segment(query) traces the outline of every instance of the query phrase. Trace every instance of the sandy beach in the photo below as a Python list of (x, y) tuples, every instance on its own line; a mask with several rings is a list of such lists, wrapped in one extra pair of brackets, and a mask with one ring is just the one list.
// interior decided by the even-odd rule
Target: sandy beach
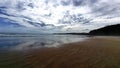
[(80, 42), (65, 44), (60, 47), (56, 48), (55, 47), (39, 49), (35, 50), (33, 50), (19, 54), (9, 55), (13, 57), (9, 57), (6, 61), (3, 62), (5, 63), (0, 63), (0, 68), (120, 68), (120, 37), (91, 37), (91, 38), (84, 41)]

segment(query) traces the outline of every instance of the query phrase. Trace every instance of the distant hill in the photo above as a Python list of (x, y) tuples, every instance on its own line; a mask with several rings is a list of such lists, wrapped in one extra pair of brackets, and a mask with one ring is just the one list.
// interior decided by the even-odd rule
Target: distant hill
[(120, 35), (120, 24), (115, 24), (117, 25), (112, 25), (104, 27), (99, 29), (93, 30), (88, 33), (91, 35)]
[(54, 33), (52, 34), (61, 35), (90, 35), (87, 33)]

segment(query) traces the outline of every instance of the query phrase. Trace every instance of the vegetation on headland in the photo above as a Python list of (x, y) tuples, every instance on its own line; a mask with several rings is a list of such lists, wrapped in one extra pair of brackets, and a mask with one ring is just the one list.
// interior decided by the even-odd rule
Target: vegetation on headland
[(76, 35), (99, 35), (112, 36), (116, 36), (120, 35), (120, 24), (115, 24), (117, 25), (112, 25), (108, 26), (98, 29), (92, 30), (88, 33), (55, 33), (53, 34), (65, 35), (63, 34)]
[(115, 24), (117, 25), (112, 25), (104, 27), (99, 29), (93, 30), (88, 33), (91, 35), (120, 35), (120, 24)]

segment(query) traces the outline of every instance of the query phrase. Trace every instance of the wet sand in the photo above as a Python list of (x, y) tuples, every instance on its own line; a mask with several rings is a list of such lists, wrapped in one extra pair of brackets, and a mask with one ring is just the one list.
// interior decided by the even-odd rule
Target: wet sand
[[(120, 68), (120, 38), (118, 37), (93, 37), (91, 38), (81, 42), (72, 43), (68, 44), (65, 44), (58, 48), (50, 47), (52, 48), (45, 48), (34, 50), (29, 51), (25, 52), (21, 52), (9, 53), (9, 57), (7, 54), (6, 58), (8, 59), (4, 59), (0, 60), (0, 68)], [(0, 58), (4, 58), (5, 58), (3, 53), (3, 57), (1, 55)]]

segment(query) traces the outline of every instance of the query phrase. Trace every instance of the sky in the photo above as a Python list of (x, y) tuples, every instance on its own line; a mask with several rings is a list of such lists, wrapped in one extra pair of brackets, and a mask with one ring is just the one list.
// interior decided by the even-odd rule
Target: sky
[(110, 25), (116, 24), (120, 24), (120, 0), (0, 0), (0, 32), (9, 32), (34, 33), (54, 33), (78, 32), (88, 32), (94, 29), (96, 29)]

